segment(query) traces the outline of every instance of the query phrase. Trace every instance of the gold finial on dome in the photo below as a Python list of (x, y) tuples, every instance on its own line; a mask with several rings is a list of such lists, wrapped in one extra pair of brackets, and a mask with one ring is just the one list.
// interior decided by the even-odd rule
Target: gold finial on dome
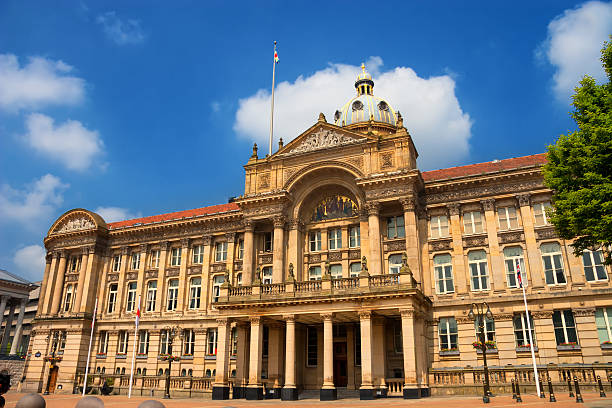
[(362, 73), (363, 73), (367, 72), (365, 70), (365, 65), (362, 61), (361, 67), (362, 71)]

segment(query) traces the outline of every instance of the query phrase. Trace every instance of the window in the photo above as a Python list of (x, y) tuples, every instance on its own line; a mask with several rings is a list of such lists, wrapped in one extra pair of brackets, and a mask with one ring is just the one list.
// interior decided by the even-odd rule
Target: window
[(135, 306), (137, 291), (137, 282), (129, 282), (128, 285), (126, 309), (127, 312), (132, 312), (135, 310)]
[(321, 232), (319, 231), (311, 231), (309, 235), (310, 248), (310, 252), (322, 251), (321, 250)]
[(540, 249), (542, 256), (542, 258), (547, 285), (556, 285), (565, 284), (566, 280), (564, 274), (561, 250), (559, 243), (546, 243), (541, 245)]
[(355, 366), (361, 366), (361, 340), (360, 329), (360, 325), (355, 325), (354, 328), (354, 333), (355, 355)]
[(201, 245), (197, 245), (193, 247), (192, 252), (192, 263), (195, 264), (202, 264), (203, 262), (203, 246)]
[(115, 255), (113, 258), (113, 264), (112, 268), (113, 272), (120, 272), (121, 266), (121, 255)]
[(448, 237), (449, 235), (448, 217), (445, 214), (440, 216), (432, 216), (430, 220), (431, 238), (433, 239), (445, 237)]
[(241, 286), (242, 284), (242, 274), (240, 271), (238, 274), (237, 272), (236, 279), (236, 284), (237, 286)]
[(483, 250), (478, 250), (468, 252), (468, 263), (470, 271), (471, 281), (471, 287), (472, 291), (483, 291), (489, 289), (488, 281), (487, 260), (487, 253)]
[(236, 357), (237, 353), (238, 343), (237, 328), (233, 327), (231, 331), (231, 355)]
[(271, 266), (267, 266), (262, 268), (262, 283), (265, 284), (270, 284), (272, 283), (273, 271)]
[(215, 246), (215, 262), (222, 262), (227, 260), (227, 253), (228, 243), (226, 242), (217, 242)]
[(169, 331), (165, 330), (161, 330), (160, 333), (160, 341), (159, 354), (170, 354), (171, 352), (169, 343)]
[(349, 247), (351, 248), (355, 248), (360, 247), (360, 227), (358, 224), (357, 226), (353, 226), (349, 228)]
[(521, 272), (521, 276), (523, 283), (527, 278), (526, 270), (525, 268), (523, 256), (523, 249), (519, 246), (514, 246), (510, 247), (506, 247), (503, 251), (505, 260), (506, 268), (507, 283), (509, 288), (517, 288), (518, 284), (516, 274), (516, 265), (518, 261), (519, 263)]
[(68, 270), (71, 272), (78, 272), (76, 271), (80, 270), (81, 256), (71, 256), (69, 260)]
[(567, 309), (568, 310), (553, 311), (553, 323), (557, 345), (578, 344), (577, 335), (573, 314), (571, 310)]
[(218, 275), (213, 277), (213, 288), (212, 292), (213, 298), (213, 302), (218, 302), (220, 295), (220, 291), (221, 287), (224, 282), (224, 276), (222, 275)]
[(118, 334), (118, 340), (117, 353), (119, 354), (123, 354), (123, 355), (127, 354), (128, 342), (129, 336), (127, 331), (125, 330), (120, 330)]
[(609, 344), (612, 340), (612, 307), (607, 307), (605, 308), (597, 308), (595, 312), (595, 319), (599, 338), (600, 344)]
[(64, 312), (67, 312), (71, 311), (74, 293), (73, 294), (74, 289), (74, 285), (70, 284), (66, 287), (65, 299), (64, 304)]
[(262, 341), (262, 357), (267, 358), (269, 354), (269, 327), (267, 326), (263, 326)]
[(207, 347), (206, 351), (207, 355), (216, 355), (217, 353), (217, 329), (208, 329), (207, 332)]
[(159, 266), (160, 254), (160, 250), (152, 250), (150, 255), (149, 266), (152, 268), (158, 268)]
[(239, 240), (238, 243), (238, 248), (237, 259), (242, 260), (244, 255), (244, 240)]
[(172, 248), (171, 251), (171, 266), (180, 266), (181, 262), (182, 248)]
[(264, 252), (272, 252), (273, 248), (273, 236), (272, 232), (265, 232), (263, 236), (264, 240)]
[(98, 354), (105, 354), (107, 353), (109, 332), (105, 331), (101, 331), (99, 336), (100, 339), (98, 351)]
[(319, 266), (311, 266), (309, 269), (309, 280), (312, 281), (321, 280), (322, 276), (321, 275), (321, 267)]
[(342, 278), (342, 265), (340, 264), (332, 264), (334, 265), (330, 265), (330, 274), (333, 279), (338, 279)]
[(516, 342), (516, 347), (528, 347), (530, 344), (529, 329), (530, 327), (531, 337), (534, 343), (533, 346), (536, 347), (535, 329), (534, 325), (533, 318), (530, 313), (529, 318), (529, 322), (527, 322), (525, 317), (525, 313), (514, 314), (513, 323)]
[(149, 332), (146, 330), (140, 330), (139, 332), (138, 345), (138, 354), (142, 355), (146, 355), (148, 354), (149, 344)]
[(155, 311), (156, 305), (157, 282), (158, 281), (149, 281), (147, 285), (146, 311), (151, 312)]
[(59, 338), (56, 349), (57, 347), (58, 354), (63, 354), (65, 349), (66, 343), (66, 338), (67, 334), (66, 331), (60, 331), (59, 334)]
[(541, 203), (537, 203), (533, 205), (534, 218), (535, 222), (534, 225), (539, 226), (550, 225), (549, 219), (546, 214), (546, 210), (551, 207), (550, 202), (543, 202)]
[(439, 327), (438, 325), (439, 333), (440, 347), (440, 351), (457, 350), (458, 348), (457, 344), (458, 338), (457, 322), (456, 322), (455, 318), (452, 317), (448, 318), (440, 318)]
[[(495, 327), (494, 320), (490, 319), (485, 316), (484, 321), (483, 329), (484, 333), (485, 341), (490, 341), (495, 342)], [(474, 323), (475, 325), (475, 329), (476, 341), (480, 341), (480, 331), (478, 323), (478, 319), (476, 319)]]
[(195, 277), (190, 280), (189, 299), (189, 309), (200, 309), (201, 289), (201, 278)]
[(115, 310), (117, 295), (118, 284), (114, 283), (109, 286), (109, 287), (108, 310), (107, 308), (108, 313), (113, 313)]
[(402, 266), (402, 255), (399, 254), (389, 255), (389, 274), (399, 274)]
[(342, 244), (341, 229), (330, 229), (328, 232), (328, 242), (329, 244), (328, 249), (330, 250), (334, 250), (342, 248)]
[(469, 212), (463, 213), (464, 231), (465, 234), (474, 234), (483, 232), (483, 226), (481, 214), (479, 211), (473, 211)]
[(307, 329), (307, 360), (306, 365), (310, 367), (317, 366), (318, 350), (318, 346), (317, 331), (316, 327), (308, 326)]
[(518, 219), (516, 209), (515, 207), (502, 207), (498, 209), (498, 217), (500, 230), (507, 230), (514, 229), (518, 228)]
[(594, 281), (605, 281), (608, 279), (604, 264), (603, 263), (603, 256), (601, 250), (591, 251), (587, 250), (583, 252), (582, 257), (586, 280), (591, 282)]
[(433, 259), (434, 263), (434, 270), (436, 278), (436, 287), (438, 294), (450, 293), (454, 292), (454, 288), (452, 272), (451, 255), (447, 254), (438, 254), (440, 255), (435, 255)]
[(139, 253), (133, 253), (131, 256), (131, 270), (138, 270), (140, 267), (140, 260), (141, 254)]
[(405, 238), (404, 217), (402, 216), (395, 216), (387, 218), (387, 237), (391, 239), (392, 238)]
[(393, 342), (394, 352), (397, 354), (403, 354), (403, 348), (402, 335), (401, 324), (397, 323), (393, 325)]
[(178, 288), (179, 284), (178, 279), (173, 279), (168, 282), (167, 305), (167, 309), (168, 311), (172, 311), (176, 309), (177, 305), (178, 297)]
[(362, 266), (360, 262), (353, 262), (352, 264), (351, 262), (349, 269), (350, 269), (349, 273), (350, 277), (358, 277), (361, 272), (362, 268)]

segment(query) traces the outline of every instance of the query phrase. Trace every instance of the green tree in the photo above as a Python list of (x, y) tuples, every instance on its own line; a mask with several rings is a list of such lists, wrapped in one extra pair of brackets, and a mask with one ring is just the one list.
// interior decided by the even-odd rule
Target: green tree
[(566, 135), (561, 135), (555, 145), (549, 145), (547, 157), (548, 161), (543, 170), (545, 183), (553, 192), (553, 208), (549, 215), (551, 221), (560, 236), (565, 239), (575, 239), (572, 245), (575, 255), (580, 256), (585, 249), (602, 248), (608, 264), (612, 263), (610, 248), (612, 241), (612, 84), (612, 34), (610, 40), (604, 43), (601, 60), (607, 77), (607, 83), (598, 85), (592, 77), (586, 76), (582, 79), (573, 96), (574, 111), (570, 114), (577, 124), (578, 130)]

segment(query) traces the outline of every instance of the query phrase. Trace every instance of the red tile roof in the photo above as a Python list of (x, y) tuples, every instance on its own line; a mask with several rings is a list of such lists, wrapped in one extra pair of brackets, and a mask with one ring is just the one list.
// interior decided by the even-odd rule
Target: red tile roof
[(477, 175), (494, 172), (498, 172), (546, 164), (546, 154), (542, 153), (528, 156), (493, 161), (462, 166), (423, 172), (421, 173), (425, 182), (441, 181), (442, 180)]
[(223, 213), (233, 211), (237, 211), (239, 208), (236, 203), (224, 204), (216, 205), (195, 209), (181, 211), (157, 215), (110, 223), (107, 224), (110, 230), (124, 227), (134, 226), (136, 224), (147, 224), (156, 222), (160, 222), (207, 215), (218, 213)]

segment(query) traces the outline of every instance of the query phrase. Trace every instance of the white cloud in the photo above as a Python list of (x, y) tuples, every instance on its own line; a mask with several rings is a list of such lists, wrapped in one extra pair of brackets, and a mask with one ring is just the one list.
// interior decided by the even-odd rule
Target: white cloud
[(556, 68), (553, 78), (553, 89), (556, 96), (560, 101), (567, 102), (583, 76), (588, 74), (598, 80), (603, 80), (605, 76), (600, 59), (600, 52), (604, 42), (612, 31), (612, 3), (604, 3), (597, 1), (585, 3), (574, 9), (568, 9), (551, 21), (548, 26), (548, 34), (547, 38), (536, 51), (537, 57), (545, 59)]
[(45, 259), (46, 251), (41, 245), (30, 245), (17, 250), (13, 257), (13, 261), (17, 269), (18, 274), (36, 281), (42, 277), (45, 266)]
[(13, 188), (7, 184), (0, 186), (0, 221), (17, 222), (31, 229), (40, 228), (42, 224), (49, 222), (51, 217), (55, 215), (55, 211), (63, 202), (63, 192), (70, 186), (61, 182), (59, 178), (50, 174), (46, 174), (39, 179), (19, 190)]
[(85, 80), (68, 74), (74, 69), (61, 60), (55, 61), (40, 57), (29, 57), (27, 65), (21, 66), (16, 56), (11, 54), (0, 54), (0, 109), (8, 111), (17, 111), (21, 109), (30, 109), (48, 105), (72, 105), (80, 103), (84, 96)]
[(24, 137), (27, 143), (36, 151), (52, 159), (60, 162), (70, 170), (84, 170), (91, 166), (95, 159), (103, 153), (103, 143), (97, 131), (86, 129), (81, 122), (74, 120), (69, 120), (55, 127), (53, 119), (40, 113), (32, 113), (26, 119), (26, 125), (27, 131)]
[(220, 102), (216, 101), (212, 101), (210, 105), (213, 113), (217, 113), (220, 112), (221, 108), (221, 106)]
[(138, 218), (142, 217), (141, 212), (133, 213), (129, 210), (125, 208), (117, 207), (98, 207), (93, 211), (102, 217), (107, 223)]
[[(467, 113), (463, 112), (455, 94), (455, 82), (449, 75), (421, 78), (409, 67), (399, 67), (382, 71), (383, 62), (380, 57), (371, 57), (366, 65), (375, 82), (374, 94), (387, 100), (404, 118), (404, 124), (412, 136), (420, 156), (419, 165), (423, 170), (459, 163), (468, 155), (472, 121)], [(333, 122), (333, 113), (355, 95), (354, 82), (361, 68), (356, 66), (335, 63), (306, 77), (300, 76), (292, 83), (286, 81), (279, 83), (275, 92), (275, 138), (283, 137), (285, 144), (316, 122), (319, 112), (324, 112), (329, 122)], [(240, 137), (251, 139), (259, 143), (267, 154), (269, 126), (270, 91), (261, 89), (253, 95), (240, 100), (233, 127)]]
[(122, 19), (116, 15), (115, 11), (109, 11), (98, 16), (96, 21), (103, 26), (104, 31), (108, 37), (118, 45), (130, 45), (142, 43), (146, 37), (141, 27), (139, 20), (131, 19)]

